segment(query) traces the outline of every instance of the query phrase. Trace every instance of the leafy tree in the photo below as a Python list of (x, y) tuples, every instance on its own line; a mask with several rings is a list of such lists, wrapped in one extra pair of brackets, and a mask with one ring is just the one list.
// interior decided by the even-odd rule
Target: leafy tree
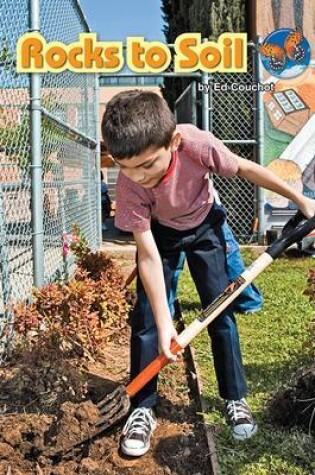
[[(178, 35), (187, 32), (199, 32), (206, 38), (217, 39), (220, 34), (227, 31), (234, 32), (245, 31), (245, 26), (246, 0), (162, 0), (162, 5), (161, 7), (165, 24), (163, 29), (167, 43), (173, 43)], [(165, 81), (165, 87), (164, 94), (170, 105), (172, 107), (176, 99), (190, 83), (190, 80), (185, 78), (175, 79), (167, 78)]]
[(208, 2), (210, 6), (210, 30), (211, 28), (210, 36), (215, 39), (223, 32), (227, 31), (232, 32), (236, 32), (245, 31), (245, 19), (246, 15), (245, 8), (245, 0), (230, 0), (227, 2), (223, 0), (215, 0)]
[(223, 32), (227, 31), (236, 32), (245, 30), (245, 0), (162, 0), (162, 10), (165, 23), (163, 31), (168, 42), (172, 43), (178, 35), (184, 32), (200, 32), (203, 37), (210, 37), (215, 39)]

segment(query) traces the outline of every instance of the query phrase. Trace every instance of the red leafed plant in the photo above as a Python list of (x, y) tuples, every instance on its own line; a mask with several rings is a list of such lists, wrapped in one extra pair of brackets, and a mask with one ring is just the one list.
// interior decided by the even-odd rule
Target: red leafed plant
[(62, 351), (65, 355), (75, 353), (95, 355), (100, 352), (102, 348), (112, 333), (117, 332), (125, 325), (129, 306), (126, 300), (125, 292), (122, 288), (123, 278), (118, 267), (114, 263), (112, 259), (100, 252), (83, 255), (78, 261), (78, 268), (73, 278), (65, 284), (57, 283), (51, 283), (33, 291), (33, 299), (31, 304), (20, 303), (13, 307), (15, 318), (15, 330), (20, 335), (24, 345), (28, 347), (42, 347), (46, 349)]
[(77, 269), (72, 279), (61, 282), (51, 283), (34, 290), (31, 303), (20, 303), (13, 306), (14, 326), (16, 335), (13, 366), (20, 369), (14, 378), (0, 382), (0, 386), (8, 387), (22, 408), (25, 404), (35, 410), (54, 411), (62, 402), (69, 400), (76, 402), (85, 398), (88, 389), (85, 367), (88, 360), (95, 360), (102, 352), (109, 339), (120, 332), (126, 326), (129, 307), (126, 292), (123, 288), (123, 277), (117, 264), (108, 256), (101, 252), (91, 253), (79, 228), (74, 226), (72, 230), (73, 234), (64, 239), (63, 255), (72, 252), (76, 257)]

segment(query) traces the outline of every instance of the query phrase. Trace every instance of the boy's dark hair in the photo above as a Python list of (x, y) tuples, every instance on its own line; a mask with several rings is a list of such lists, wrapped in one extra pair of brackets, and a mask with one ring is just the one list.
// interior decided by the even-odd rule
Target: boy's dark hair
[(147, 91), (137, 90), (125, 91), (114, 96), (108, 103), (103, 117), (101, 126), (103, 138), (107, 144), (110, 153), (114, 158), (121, 159), (130, 158), (143, 152), (154, 145), (157, 149), (163, 147), (167, 148), (170, 144), (176, 125), (175, 119), (166, 102), (162, 97), (155, 93)]

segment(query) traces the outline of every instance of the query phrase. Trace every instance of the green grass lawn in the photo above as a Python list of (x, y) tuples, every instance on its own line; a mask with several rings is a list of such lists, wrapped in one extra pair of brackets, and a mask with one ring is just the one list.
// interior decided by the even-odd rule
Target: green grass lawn
[[(259, 425), (259, 433), (252, 439), (245, 442), (234, 441), (225, 420), (223, 403), (218, 395), (208, 337), (206, 331), (193, 342), (203, 379), (204, 395), (209, 405), (208, 419), (215, 427), (215, 441), (222, 475), (315, 475), (315, 446), (313, 438), (297, 429), (289, 431), (274, 426), (268, 419), (267, 409), (268, 401), (277, 389), (286, 384), (297, 369), (310, 361), (310, 356), (302, 346), (309, 337), (308, 328), (315, 312), (307, 297), (302, 294), (307, 287), (306, 276), (307, 270), (315, 266), (314, 259), (287, 259), (283, 258), (276, 261), (256, 279), (256, 283), (263, 293), (265, 302), (262, 312), (247, 316), (238, 316), (238, 322), (241, 339), (243, 357), (250, 393), (247, 398)], [(186, 322), (192, 321), (199, 312), (199, 301), (192, 281), (186, 268), (181, 277), (179, 294)], [(255, 257), (248, 249), (243, 255), (246, 263), (252, 262)]]

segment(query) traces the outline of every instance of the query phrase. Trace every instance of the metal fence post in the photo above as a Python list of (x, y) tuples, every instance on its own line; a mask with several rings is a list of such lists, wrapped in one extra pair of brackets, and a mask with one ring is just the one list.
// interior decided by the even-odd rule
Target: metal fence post
[(95, 74), (95, 109), (94, 113), (96, 120), (96, 141), (97, 143), (95, 152), (96, 166), (96, 183), (95, 183), (97, 187), (96, 192), (96, 206), (97, 214), (96, 212), (97, 226), (97, 246), (99, 247), (102, 242), (102, 219), (101, 196), (101, 177), (100, 179), (101, 166), (100, 159), (101, 161), (100, 152), (100, 141), (101, 141), (99, 120), (100, 114), (100, 96), (99, 75)]
[(6, 225), (4, 211), (3, 191), (0, 185), (0, 261), (1, 279), (3, 298), (3, 303), (5, 307), (8, 304), (11, 294), (10, 272), (9, 269), (9, 252), (7, 239), (6, 232)]
[[(202, 109), (202, 126), (203, 130), (208, 131), (209, 131), (209, 93), (202, 91), (202, 97), (201, 101)], [(206, 72), (202, 71), (202, 73), (201, 80), (203, 85), (208, 85), (209, 83), (209, 74)], [(202, 41), (204, 43), (208, 41), (205, 37)]]
[[(43, 285), (44, 281), (44, 247), (43, 243), (44, 237), (43, 212), (43, 168), (41, 150), (41, 78), (40, 74), (32, 73), (30, 80), (30, 95), (31, 141), (31, 185), (32, 233), (33, 267), (33, 282), (36, 287)], [(30, 31), (35, 32), (40, 32), (40, 9), (39, 0), (30, 0)]]
[[(209, 131), (209, 94), (206, 92), (202, 91), (201, 94), (201, 108), (202, 122), (202, 126), (203, 130), (205, 130)], [(201, 78), (202, 84), (208, 84), (209, 78), (208, 72), (207, 74), (203, 72)]]
[[(257, 133), (256, 139), (257, 145), (257, 160), (258, 164), (263, 165), (264, 155), (264, 115), (263, 92), (261, 91), (257, 91), (256, 97), (256, 101)], [(265, 224), (264, 201), (265, 203), (264, 195), (264, 191), (262, 187), (257, 187), (257, 198), (258, 220), (258, 244), (263, 245), (264, 243)], [(260, 82), (262, 81), (262, 72), (260, 58), (258, 52), (255, 55), (255, 63), (257, 81)]]
[(192, 117), (192, 124), (196, 126), (197, 126), (198, 119), (197, 118), (197, 90), (196, 81), (192, 81), (191, 86), (191, 99)]
[[(202, 108), (202, 126), (203, 130), (208, 131), (209, 131), (209, 93), (202, 91), (202, 98), (201, 102)], [(209, 76), (208, 73), (204, 72), (202, 74), (202, 84), (208, 84), (209, 80)]]
[[(1, 337), (0, 346), (0, 363), (4, 360), (6, 355), (10, 348), (10, 343), (13, 332), (13, 321), (12, 312), (6, 308), (11, 298), (11, 293), (12, 289), (10, 277), (9, 254), (8, 243), (6, 237), (6, 226), (4, 213), (3, 192), (2, 187), (0, 187), (0, 264), (1, 280), (3, 299), (3, 315), (0, 311), (0, 333)], [(3, 332), (7, 330), (6, 334)]]

